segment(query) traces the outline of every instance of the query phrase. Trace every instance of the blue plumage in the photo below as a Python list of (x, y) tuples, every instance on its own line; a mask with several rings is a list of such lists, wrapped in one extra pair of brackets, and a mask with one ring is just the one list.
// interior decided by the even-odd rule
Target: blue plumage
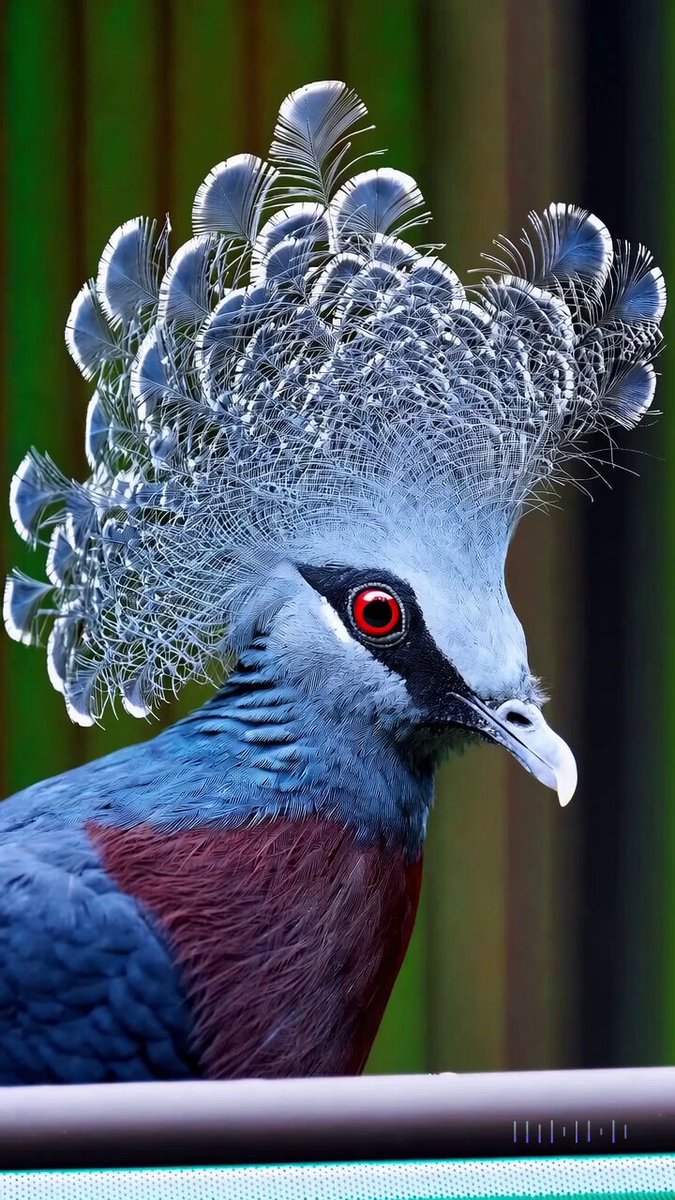
[(6, 587), (4, 614), (9, 635), (23, 642), (47, 641), (48, 672), (74, 722), (89, 726), (117, 703), (141, 718), (190, 679), (214, 680), (221, 690), (198, 712), (146, 742), (29, 788), (0, 808), (0, 1083), (361, 1071), (413, 928), (435, 767), (459, 741), (481, 738), (504, 746), (566, 804), (574, 792), (577, 771), (569, 748), (545, 723), (520, 624), (505, 593), (504, 564), (513, 529), (534, 494), (538, 502), (593, 446), (588, 437), (638, 423), (652, 402), (666, 289), (647, 252), (614, 243), (598, 218), (567, 204), (532, 215), (518, 245), (499, 238), (482, 278), (470, 289), (418, 239), (428, 217), (415, 180), (386, 166), (345, 177), (367, 110), (346, 84), (330, 81), (302, 87), (283, 102), (268, 163), (244, 153), (216, 166), (196, 193), (192, 239), (169, 256), (169, 230), (141, 217), (123, 223), (105, 246), (97, 275), (77, 295), (65, 330), (70, 354), (95, 389), (85, 420), (89, 478), (72, 482), (45, 456), (31, 450), (13, 478), (9, 507), (20, 536), (47, 551), (47, 584), (14, 572)]
[(106, 875), (85, 833), (80, 829), (43, 829), (27, 820), (0, 843), (0, 1084), (103, 1081), (189, 1077), (197, 1070), (190, 1052), (188, 1014), (173, 961), (149, 919), (132, 897), (124, 895)]
[(81, 829), (87, 820), (130, 829), (149, 821), (155, 828), (172, 833), (191, 827), (234, 828), (281, 814), (301, 818), (315, 813), (354, 824), (361, 838), (388, 838), (397, 844), (408, 842), (412, 855), (419, 853), (431, 798), (432, 772), (408, 772), (406, 780), (397, 757), (376, 759), (361, 755), (364, 730), (360, 711), (352, 712), (348, 705), (334, 729), (325, 730), (322, 706), (309, 703), (298, 687), (281, 680), (274, 650), (258, 639), (244, 655), (223, 689), (202, 708), (145, 743), (134, 745), (31, 787), (5, 801), (0, 808), (0, 834), (6, 838), (32, 831), (41, 834), (64, 829)]
[(357, 839), (365, 845), (385, 839), (392, 846), (403, 844), (418, 858), (433, 786), (430, 772), (410, 778), (404, 790), (393, 769), (378, 780), (359, 758), (355, 721), (337, 748), (316, 742), (315, 715), (290, 688), (273, 683), (265, 646), (259, 642), (245, 657), (221, 694), (201, 710), (144, 744), (131, 747), (32, 787), (6, 801), (0, 809), (0, 1031), (0, 1084), (198, 1077), (204, 1073), (203, 1049), (195, 1044), (192, 996), (186, 994), (185, 972), (160, 921), (131, 895), (124, 894), (105, 868), (93, 831), (103, 829), (111, 839), (119, 832), (150, 826), (171, 841), (186, 831), (222, 832), (250, 828), (282, 816), (300, 822), (316, 815), (354, 825)]

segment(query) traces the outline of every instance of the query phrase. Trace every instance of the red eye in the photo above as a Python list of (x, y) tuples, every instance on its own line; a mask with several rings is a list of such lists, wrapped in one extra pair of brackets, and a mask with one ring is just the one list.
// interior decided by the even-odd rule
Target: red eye
[(351, 603), (352, 618), (357, 629), (370, 638), (384, 638), (402, 630), (403, 626), (403, 615), (401, 605), (396, 597), (382, 587), (372, 586), (354, 593)]

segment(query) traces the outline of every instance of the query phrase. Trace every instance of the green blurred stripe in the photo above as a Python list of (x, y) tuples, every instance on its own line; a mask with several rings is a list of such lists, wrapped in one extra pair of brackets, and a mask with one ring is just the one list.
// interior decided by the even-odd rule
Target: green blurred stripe
[(171, 155), (171, 146), (159, 145), (160, 108), (170, 100), (159, 86), (160, 23), (164, 6), (156, 6), (146, 0), (98, 0), (85, 4), (85, 26), (84, 45), (86, 65), (84, 131), (86, 142), (86, 244), (88, 269), (94, 273), (101, 252), (109, 236), (122, 221), (140, 215), (162, 216), (157, 206), (159, 156)]
[(441, 4), (432, 3), (429, 16), (429, 59), (424, 66), (431, 76), (430, 118), (434, 137), (434, 156), (431, 172), (433, 205), (436, 218), (432, 227), (434, 239), (448, 243), (447, 259), (460, 274), (478, 265), (480, 252), (489, 248), (497, 230), (507, 228), (509, 215), (506, 74), (506, 10), (503, 0), (484, 0), (479, 4), (470, 4), (463, 0), (446, 0)]
[[(473, 748), (461, 757), (454, 756), (439, 774), (436, 808), (430, 822), (427, 862), (430, 1063), (431, 1069), (464, 1070), (497, 1069), (505, 1063), (506, 982), (505, 931), (507, 896), (507, 864), (505, 758), (493, 748)], [(490, 0), (471, 6), (460, 0), (448, 0), (443, 5), (431, 5), (428, 24), (430, 85), (428, 109), (434, 136), (429, 198), (436, 217), (431, 236), (449, 243), (447, 259), (461, 274), (478, 262), (478, 253), (508, 221), (507, 150), (506, 30), (504, 4)]]
[[(188, 0), (173, 0), (173, 63), (174, 195), (172, 199), (172, 222), (175, 228), (174, 247), (190, 235), (190, 211), (195, 192), (210, 169), (225, 158), (245, 151), (266, 155), (279, 107), (286, 94), (301, 84), (329, 74), (329, 4), (318, 0), (300, 0), (289, 10), (276, 0), (254, 0), (245, 8), (235, 0), (200, 0), (198, 7), (199, 21), (195, 21), (195, 6)], [(212, 689), (192, 684), (183, 690), (172, 709), (172, 716), (183, 715), (201, 704)]]
[[(172, 29), (170, 102), (173, 110), (170, 124), (174, 135), (172, 152), (173, 166), (171, 203), (172, 245), (174, 250), (192, 235), (191, 208), (198, 187), (213, 166), (230, 156), (252, 148), (246, 144), (246, 122), (244, 108), (244, 23), (242, 9), (236, 0), (201, 0), (196, 9), (193, 0), (174, 0)], [(170, 707), (170, 719), (176, 719), (198, 707), (214, 689), (193, 684), (184, 688)]]
[[(9, 299), (5, 313), (5, 351), (3, 362), (5, 476), (10, 477), (31, 444), (50, 453), (60, 464), (68, 466), (68, 418), (65, 412), (71, 378), (62, 332), (72, 296), (69, 156), (72, 62), (70, 33), (59, 0), (14, 0), (6, 6), (3, 46), (6, 66), (3, 97), (6, 163), (4, 293)], [(6, 643), (3, 667), (5, 780), (9, 792), (66, 767), (71, 758), (72, 732), (60, 698), (47, 681), (44, 652)], [(44, 555), (35, 556), (13, 535), (9, 541), (9, 561), (39, 577), (43, 572)]]
[[(81, 135), (84, 139), (84, 248), (86, 274), (96, 275), (100, 255), (110, 235), (123, 221), (144, 214), (163, 221), (165, 199), (161, 194), (168, 171), (165, 159), (171, 161), (172, 147), (160, 139), (166, 126), (162, 109), (172, 101), (161, 76), (162, 23), (169, 19), (170, 5), (141, 0), (98, 0), (86, 3), (83, 42), (86, 65)], [(140, 721), (127, 715), (117, 701), (115, 715), (107, 709), (103, 727), (84, 731), (83, 741), (85, 759), (91, 759), (129, 743), (145, 739), (157, 731), (157, 720)], [(84, 409), (81, 434), (84, 438)]]
[(245, 123), (243, 109), (243, 82), (244, 78), (242, 9), (236, 0), (202, 0), (195, 6), (194, 0), (174, 0), (171, 99), (174, 108), (173, 185), (171, 211), (175, 248), (191, 235), (190, 215), (192, 202), (197, 188), (212, 167), (231, 155), (250, 149), (245, 143)]
[[(378, 129), (353, 147), (356, 155), (370, 148), (388, 148), (383, 158), (366, 160), (361, 169), (387, 164), (418, 176), (424, 161), (425, 132), (422, 121), (421, 104), (422, 47), (418, 5), (411, 0), (375, 0), (367, 5), (351, 0), (342, 6), (343, 57), (346, 79), (363, 98)], [(426, 884), (409, 951), (396, 984), (368, 1065), (369, 1072), (425, 1071), (429, 1066), (426, 941)], [(426, 182), (420, 178), (423, 192)]]
[[(413, 0), (373, 0), (365, 6), (358, 0), (347, 0), (343, 7), (346, 73), (349, 82), (361, 95), (377, 128), (376, 135), (370, 138), (370, 143), (387, 150), (380, 162), (419, 177), (424, 164), (427, 131), (424, 126), (422, 107), (423, 88), (422, 29), (419, 4)], [(363, 169), (380, 166), (379, 159), (364, 163)], [(424, 181), (419, 179), (424, 193)]]

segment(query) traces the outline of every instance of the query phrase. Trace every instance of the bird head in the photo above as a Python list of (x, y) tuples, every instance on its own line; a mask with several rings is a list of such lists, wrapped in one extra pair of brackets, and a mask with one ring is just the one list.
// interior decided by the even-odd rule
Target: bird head
[(589, 437), (636, 425), (652, 403), (666, 288), (647, 251), (614, 242), (598, 218), (564, 203), (531, 215), (518, 244), (502, 238), (470, 289), (429, 247), (416, 245), (409, 232), (429, 219), (416, 181), (392, 168), (365, 169), (348, 178), (350, 144), (364, 126), (366, 108), (346, 84), (330, 81), (301, 87), (282, 103), (268, 162), (243, 154), (215, 166), (197, 192), (193, 209), (194, 237), (169, 257), (168, 232), (141, 218), (123, 223), (105, 247), (98, 272), (74, 301), (66, 331), (67, 346), (84, 376), (96, 382), (87, 415), (86, 448), (92, 475), (82, 484), (66, 479), (48, 457), (30, 452), (13, 478), (10, 508), (21, 536), (47, 545), (47, 584), (13, 573), (4, 598), (9, 634), (27, 643), (48, 635), (48, 668), (73, 720), (90, 725), (116, 697), (137, 717), (189, 679), (219, 677), (261, 630), (279, 668), (329, 720), (347, 714), (414, 757), (433, 757), (460, 735), (480, 737), (502, 745), (567, 803), (577, 777), (571, 752), (545, 722), (522, 631), (505, 592), (504, 565), (512, 533), (534, 495), (539, 504), (589, 451)]
[[(570, 749), (543, 719), (541, 688), (529, 669), (524, 632), (508, 598), (504, 582), (504, 545), (480, 545), (479, 533), (437, 515), (432, 529), (406, 527), (406, 513), (390, 504), (378, 524), (369, 524), (365, 512), (336, 538), (334, 527), (303, 547), (304, 555), (277, 568), (276, 593), (263, 624), (267, 654), (274, 662), (274, 672), (288, 681), (324, 719), (354, 727), (361, 744), (385, 740), (417, 766), (433, 768), (442, 755), (462, 742), (481, 739), (504, 747), (543, 784), (556, 790), (561, 804), (568, 804), (576, 787), (576, 765)], [(384, 494), (395, 495), (393, 486)]]

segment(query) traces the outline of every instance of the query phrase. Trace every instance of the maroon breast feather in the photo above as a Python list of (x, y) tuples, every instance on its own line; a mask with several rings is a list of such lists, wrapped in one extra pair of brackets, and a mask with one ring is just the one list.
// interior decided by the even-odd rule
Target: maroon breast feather
[(236, 830), (198, 829), (168, 835), (147, 825), (129, 829), (89, 825), (89, 832), (106, 868), (120, 886), (153, 913), (174, 952), (194, 1021), (194, 1046), (207, 1078), (304, 1076), (359, 1073), (364, 1066), (411, 936), (421, 886), (422, 860), (407, 864), (403, 849), (357, 844), (352, 831), (336, 823), (313, 818), (296, 821), (272, 820)]

